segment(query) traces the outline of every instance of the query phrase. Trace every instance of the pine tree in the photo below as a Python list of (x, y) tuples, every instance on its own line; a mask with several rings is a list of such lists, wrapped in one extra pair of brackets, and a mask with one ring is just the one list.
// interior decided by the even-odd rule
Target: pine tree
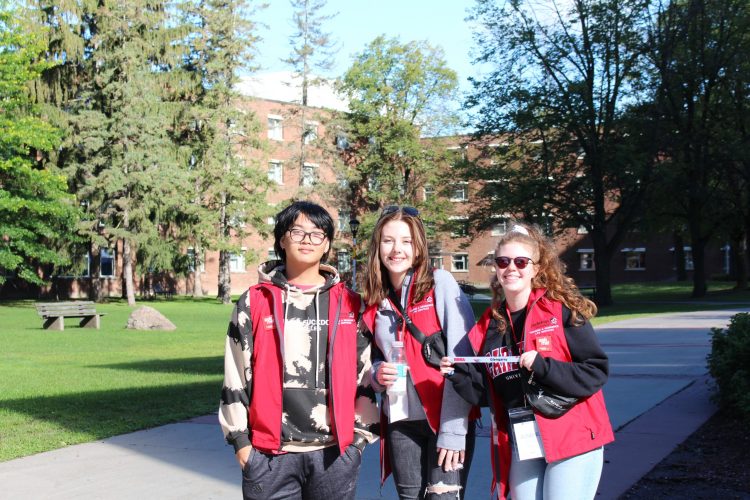
[(304, 164), (309, 161), (310, 152), (307, 146), (317, 138), (317, 121), (325, 121), (323, 116), (313, 116), (308, 106), (309, 90), (311, 86), (330, 84), (322, 76), (333, 67), (336, 46), (330, 34), (324, 31), (324, 24), (337, 15), (327, 15), (322, 13), (327, 4), (327, 0), (289, 0), (294, 11), (293, 20), (295, 31), (289, 38), (292, 49), (290, 56), (283, 61), (293, 68), (293, 83), (299, 81), (301, 94), (300, 107), (293, 110), (293, 118), (299, 125), (300, 137), (297, 158), (300, 171), (300, 185), (302, 185)]
[[(241, 97), (236, 90), (239, 71), (251, 69), (251, 55), (257, 40), (255, 24), (250, 20), (253, 10), (242, 0), (232, 2), (208, 0), (184, 5), (184, 12), (193, 25), (185, 71), (193, 78), (193, 104), (182, 119), (185, 143), (189, 149), (193, 187), (192, 204), (190, 208), (194, 254), (199, 260), (205, 249), (219, 250), (218, 299), (227, 304), (231, 299), (231, 276), (229, 267), (231, 254), (243, 251), (239, 243), (249, 230), (264, 232), (270, 209), (264, 199), (269, 186), (267, 175), (251, 157), (253, 149), (257, 150), (263, 147), (259, 138), (260, 124), (254, 114), (238, 106)], [(200, 263), (197, 259), (194, 264), (196, 280), (193, 294), (200, 294), (197, 269)]]
[[(185, 197), (186, 185), (185, 169), (180, 166), (170, 134), (177, 106), (166, 99), (169, 93), (168, 77), (176, 55), (173, 48), (180, 29), (168, 25), (168, 3), (140, 1), (126, 2), (72, 3), (60, 1), (40, 7), (42, 21), (53, 27), (49, 55), (61, 68), (46, 75), (47, 97), (60, 105), (65, 112), (69, 131), (57, 160), (70, 179), (71, 186), (87, 210), (78, 231), (91, 241), (92, 263), (98, 263), (98, 248), (114, 248), (121, 242), (125, 295), (132, 306), (135, 302), (135, 271), (136, 255), (145, 268), (164, 269), (180, 248), (165, 230)], [(95, 266), (92, 272), (92, 293), (97, 300), (101, 292), (98, 271)], [(61, 88), (69, 81), (75, 81), (70, 88), (60, 90), (55, 84), (61, 82)]]

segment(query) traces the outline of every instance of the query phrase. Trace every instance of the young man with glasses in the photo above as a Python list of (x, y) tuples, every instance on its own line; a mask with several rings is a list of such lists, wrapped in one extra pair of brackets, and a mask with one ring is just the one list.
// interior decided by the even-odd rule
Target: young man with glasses
[(244, 499), (303, 498), (331, 498), (354, 499), (363, 447), (375, 440), (379, 420), (375, 396), (369, 378), (371, 335), (357, 328), (362, 307), (359, 296), (342, 283), (335, 268), (325, 264), (334, 236), (334, 221), (325, 209), (311, 202), (298, 201), (276, 215), (274, 247), (281, 260), (266, 262), (259, 267), (259, 283), (242, 294), (235, 307), (227, 332), (224, 379), (219, 418), (226, 440), (233, 445), (242, 470)]

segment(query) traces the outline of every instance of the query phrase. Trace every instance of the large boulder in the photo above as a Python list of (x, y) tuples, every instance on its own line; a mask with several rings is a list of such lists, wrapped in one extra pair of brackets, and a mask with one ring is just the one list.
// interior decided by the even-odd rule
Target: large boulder
[(144, 330), (164, 330), (171, 331), (176, 329), (175, 325), (157, 310), (151, 307), (146, 306), (142, 306), (132, 312), (128, 320), (127, 327), (129, 329)]

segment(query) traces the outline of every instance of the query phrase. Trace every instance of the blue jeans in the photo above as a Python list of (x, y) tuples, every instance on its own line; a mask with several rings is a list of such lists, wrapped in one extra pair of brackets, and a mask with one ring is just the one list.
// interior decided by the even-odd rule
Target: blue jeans
[(603, 448), (600, 448), (572, 457), (548, 464), (543, 458), (518, 461), (514, 454), (511, 462), (509, 483), (512, 500), (592, 500), (596, 494), (603, 466)]
[(298, 453), (289, 453), (277, 455), (267, 454), (253, 449), (246, 465), (242, 472), (242, 487), (244, 500), (266, 500), (293, 499), (314, 500), (321, 499), (354, 500), (361, 461), (361, 452), (354, 445), (350, 445), (341, 456), (337, 445), (314, 451)]
[[(470, 424), (466, 440), (466, 450), (463, 470), (446, 472), (437, 465), (438, 454), (437, 449), (437, 435), (433, 433), (426, 419), (414, 421), (401, 421), (388, 424), (387, 429), (388, 450), (396, 489), (401, 500), (422, 498), (435, 499), (456, 499), (462, 497), (467, 478), (474, 446), (474, 422)], [(442, 482), (446, 486), (460, 485), (462, 490), (443, 493), (433, 493), (427, 489)]]

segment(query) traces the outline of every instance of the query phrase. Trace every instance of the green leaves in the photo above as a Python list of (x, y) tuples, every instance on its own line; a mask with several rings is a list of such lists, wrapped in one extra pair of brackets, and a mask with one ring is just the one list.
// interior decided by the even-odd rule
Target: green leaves
[(47, 65), (38, 62), (42, 49), (39, 33), (26, 30), (18, 21), (20, 12), (5, 10), (0, 13), (0, 269), (0, 285), (9, 274), (31, 283), (40, 285), (45, 282), (40, 273), (40, 266), (65, 264), (65, 259), (58, 251), (60, 245), (66, 244), (73, 229), (77, 215), (73, 198), (67, 192), (66, 179), (58, 172), (41, 166), (41, 157), (59, 144), (60, 132), (42, 119), (36, 106), (31, 102), (27, 86)]

